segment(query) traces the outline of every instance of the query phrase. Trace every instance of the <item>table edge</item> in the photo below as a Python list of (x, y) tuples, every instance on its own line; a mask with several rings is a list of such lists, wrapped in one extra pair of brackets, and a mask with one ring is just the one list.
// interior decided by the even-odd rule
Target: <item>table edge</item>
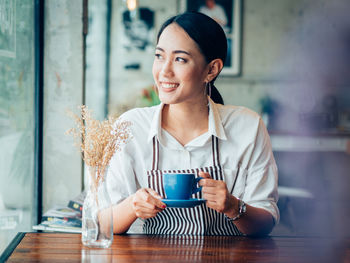
[(27, 233), (23, 232), (18, 232), (11, 242), (6, 248), (3, 252), (0, 257), (0, 262), (5, 262), (11, 255), (15, 249), (21, 241), (25, 235)]

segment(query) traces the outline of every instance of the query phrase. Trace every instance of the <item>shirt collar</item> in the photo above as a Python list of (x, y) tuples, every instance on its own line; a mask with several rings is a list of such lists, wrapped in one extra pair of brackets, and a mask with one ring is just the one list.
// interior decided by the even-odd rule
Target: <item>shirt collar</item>
[(162, 110), (164, 106), (164, 105), (162, 102), (160, 105), (156, 106), (156, 109), (152, 120), (150, 129), (148, 137), (148, 141), (151, 141), (155, 135), (156, 136), (159, 138), (161, 135), (161, 122)]
[[(227, 140), (227, 139), (218, 108), (218, 105), (214, 102), (208, 96), (209, 106), (209, 121), (208, 134), (213, 135), (223, 140)], [(160, 140), (161, 134), (161, 116), (164, 105), (162, 102), (161, 104), (156, 107), (156, 110), (152, 120), (150, 129), (148, 137), (148, 141), (152, 140), (154, 136), (157, 136)]]
[(228, 140), (227, 139), (224, 128), (222, 122), (218, 107), (220, 107), (215, 102), (214, 103), (210, 97), (208, 97), (209, 105), (209, 122), (208, 133), (217, 137), (220, 139), (224, 140)]

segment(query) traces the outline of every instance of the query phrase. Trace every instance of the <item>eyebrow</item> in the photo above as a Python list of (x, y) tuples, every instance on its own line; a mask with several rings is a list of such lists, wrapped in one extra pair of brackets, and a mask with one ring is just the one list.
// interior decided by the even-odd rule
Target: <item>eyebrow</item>
[[(190, 56), (192, 55), (188, 52), (183, 50), (175, 50), (171, 52), (175, 54), (182, 53), (186, 54)], [(165, 50), (159, 47), (156, 47), (156, 50), (161, 50), (159, 51), (165, 52)]]

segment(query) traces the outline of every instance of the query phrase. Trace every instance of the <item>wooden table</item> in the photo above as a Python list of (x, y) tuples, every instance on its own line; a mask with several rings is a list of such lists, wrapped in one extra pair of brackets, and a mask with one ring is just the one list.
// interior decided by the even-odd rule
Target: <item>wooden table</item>
[(19, 233), (2, 256), (2, 260), (8, 257), (8, 262), (110, 262), (236, 262), (350, 262), (350, 240), (346, 239), (297, 237), (270, 237), (260, 238), (238, 237), (208, 236), (159, 236), (137, 235), (115, 235), (112, 246), (107, 249), (93, 249), (84, 247), (81, 242), (81, 234), (51, 233)]

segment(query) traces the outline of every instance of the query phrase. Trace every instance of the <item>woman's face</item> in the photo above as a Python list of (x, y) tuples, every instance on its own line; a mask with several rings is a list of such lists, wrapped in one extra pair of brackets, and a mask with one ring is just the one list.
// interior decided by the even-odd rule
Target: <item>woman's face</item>
[(195, 43), (181, 27), (174, 23), (172, 23), (164, 29), (160, 37), (156, 48), (153, 66), (153, 76), (157, 86), (160, 100), (166, 104), (189, 103), (195, 103), (201, 101), (205, 98), (205, 81), (208, 74), (208, 67), (204, 57)]

